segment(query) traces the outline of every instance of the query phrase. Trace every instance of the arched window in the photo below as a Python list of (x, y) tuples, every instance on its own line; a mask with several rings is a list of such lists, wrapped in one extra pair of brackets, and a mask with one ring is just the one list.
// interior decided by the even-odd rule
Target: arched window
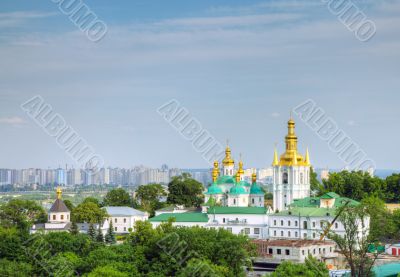
[(288, 173), (286, 172), (284, 172), (282, 176), (283, 184), (288, 184)]
[(234, 206), (236, 203), (236, 199), (233, 199)]
[(252, 204), (256, 203), (255, 202), (253, 197), (252, 200)]

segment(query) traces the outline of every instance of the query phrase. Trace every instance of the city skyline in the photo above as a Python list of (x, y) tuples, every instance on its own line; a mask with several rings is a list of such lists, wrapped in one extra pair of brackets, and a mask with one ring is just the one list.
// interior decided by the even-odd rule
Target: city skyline
[[(182, 1), (126, 1), (124, 5), (117, 6), (105, 1), (88, 1), (91, 10), (107, 24), (108, 30), (103, 39), (95, 43), (89, 40), (52, 1), (35, 4), (20, 0), (16, 1), (5, 0), (0, 5), (0, 57), (2, 64), (0, 78), (0, 130), (3, 135), (0, 147), (0, 168), (54, 167), (75, 162), (19, 106), (36, 95), (42, 96), (104, 159), (106, 166), (129, 167), (139, 163), (154, 167), (166, 163), (177, 168), (207, 168), (211, 167), (183, 136), (170, 126), (157, 112), (158, 107), (174, 98), (223, 146), (228, 138), (236, 160), (242, 152), (246, 167), (266, 168), (272, 161), (275, 142), (280, 153), (284, 148), (283, 141), (286, 131), (286, 123), (293, 108), (311, 98), (375, 163), (378, 169), (400, 169), (400, 162), (397, 157), (400, 150), (393, 140), (399, 133), (397, 126), (400, 113), (398, 107), (400, 82), (398, 78), (400, 55), (397, 48), (400, 44), (397, 13), (400, 9), (397, 1), (354, 1), (377, 26), (376, 35), (366, 42), (360, 42), (328, 9), (322, 1), (203, 1), (199, 3), (189, 3)], [(294, 112), (300, 149), (309, 148), (312, 165), (317, 168), (342, 168), (346, 165), (311, 128)]]

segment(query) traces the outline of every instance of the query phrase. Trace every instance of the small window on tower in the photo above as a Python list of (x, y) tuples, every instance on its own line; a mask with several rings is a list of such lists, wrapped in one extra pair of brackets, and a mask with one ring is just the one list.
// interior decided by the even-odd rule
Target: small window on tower
[(282, 177), (283, 183), (284, 184), (288, 184), (288, 173), (286, 172), (284, 172)]
[(253, 205), (255, 202), (253, 197), (252, 202)]

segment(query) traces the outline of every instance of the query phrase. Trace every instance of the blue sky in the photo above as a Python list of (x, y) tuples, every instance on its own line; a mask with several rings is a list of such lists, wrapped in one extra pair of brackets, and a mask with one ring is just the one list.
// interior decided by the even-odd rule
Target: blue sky
[[(159, 106), (173, 98), (178, 100), (208, 130), (221, 142), (229, 138), (235, 158), (241, 153), (246, 166), (265, 167), (271, 163), (274, 143), (278, 141), (278, 151), (282, 152), (287, 119), (292, 108), (307, 99), (313, 99), (375, 162), (378, 168), (399, 169), (400, 147), (398, 143), (400, 114), (399, 104), (400, 72), (400, 1), (352, 1), (377, 25), (376, 35), (367, 42), (360, 42), (328, 9), (322, 1), (281, 0), (271, 1), (137, 1), (84, 1), (95, 14), (107, 24), (108, 32), (102, 40), (96, 43), (90, 41), (52, 1), (33, 1), (3, 0), (0, 4), (0, 129), (2, 136), (0, 147), (0, 167), (45, 167), (74, 162), (20, 108), (20, 104), (35, 95), (40, 95), (103, 156), (107, 165), (128, 167), (139, 164), (157, 167), (164, 163), (179, 167), (208, 167), (207, 163), (180, 134), (164, 121), (156, 111)], [(295, 117), (301, 152), (309, 146), (312, 163), (317, 167), (342, 167), (343, 163), (313, 131)]]

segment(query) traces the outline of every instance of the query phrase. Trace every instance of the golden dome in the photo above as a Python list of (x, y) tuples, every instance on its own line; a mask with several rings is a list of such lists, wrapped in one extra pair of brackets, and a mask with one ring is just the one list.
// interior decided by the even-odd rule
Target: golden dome
[(56, 191), (57, 197), (57, 199), (61, 199), (62, 191), (60, 187), (58, 187)]
[(286, 151), (280, 156), (279, 163), (276, 163), (275, 156), (274, 154), (274, 160), (273, 165), (286, 166), (309, 166), (309, 157), (307, 157), (307, 152), (306, 155), (306, 159), (304, 159), (304, 157), (298, 153), (297, 148), (297, 137), (295, 133), (295, 123), (294, 121), (291, 117), (288, 123), (288, 132), (286, 136), (285, 137)]
[(253, 184), (256, 183), (257, 179), (257, 174), (254, 172), (252, 175), (252, 182)]
[(214, 163), (214, 167), (212, 171), (212, 178), (213, 182), (216, 182), (219, 175), (219, 164), (216, 160)]
[(225, 157), (222, 162), (223, 162), (224, 167), (225, 166), (232, 166), (234, 165), (234, 161), (231, 157), (231, 151), (229, 146), (227, 146), (225, 152)]

